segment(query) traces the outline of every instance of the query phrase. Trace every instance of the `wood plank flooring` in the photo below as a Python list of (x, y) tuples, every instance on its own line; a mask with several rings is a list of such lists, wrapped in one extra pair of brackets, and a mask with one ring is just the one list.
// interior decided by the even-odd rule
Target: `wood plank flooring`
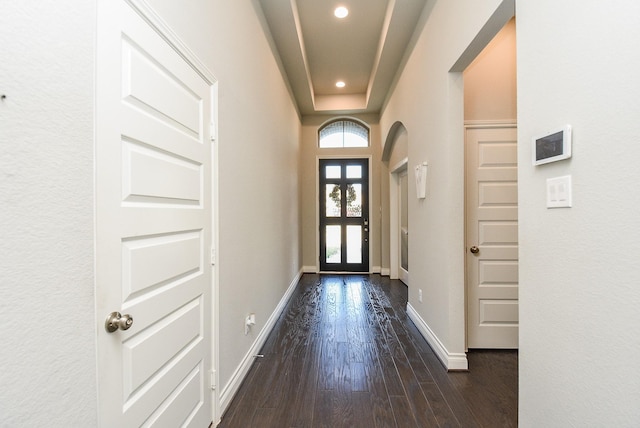
[(517, 427), (517, 351), (469, 351), (469, 372), (448, 373), (406, 314), (407, 288), (401, 282), (376, 275), (319, 275), (305, 274), (261, 351), (264, 357), (256, 359), (244, 382), (223, 416), (219, 428), (282, 427)]

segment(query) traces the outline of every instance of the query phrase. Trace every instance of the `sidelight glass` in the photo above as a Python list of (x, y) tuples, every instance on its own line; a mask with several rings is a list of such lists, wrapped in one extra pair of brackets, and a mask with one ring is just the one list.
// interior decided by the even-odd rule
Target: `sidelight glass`
[(341, 225), (328, 225), (325, 227), (326, 239), (326, 254), (325, 259), (326, 263), (341, 263)]
[(347, 263), (362, 263), (362, 227), (358, 225), (347, 225)]

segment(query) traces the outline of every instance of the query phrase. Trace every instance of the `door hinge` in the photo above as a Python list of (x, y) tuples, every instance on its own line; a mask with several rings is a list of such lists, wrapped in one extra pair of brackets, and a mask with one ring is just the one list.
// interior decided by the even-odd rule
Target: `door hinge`
[(211, 257), (210, 260), (211, 265), (215, 265), (216, 263), (216, 252), (215, 248), (212, 247), (211, 249), (210, 256)]
[(213, 143), (214, 142), (217, 140), (217, 129), (216, 124), (213, 120), (210, 124), (210, 139)]
[(211, 390), (215, 390), (216, 388), (216, 372), (215, 370), (211, 370), (210, 373), (210, 386)]

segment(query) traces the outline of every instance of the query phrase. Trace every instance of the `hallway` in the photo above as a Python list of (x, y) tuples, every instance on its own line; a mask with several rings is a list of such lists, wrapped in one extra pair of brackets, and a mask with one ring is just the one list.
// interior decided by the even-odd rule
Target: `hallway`
[(219, 427), (402, 427), (473, 426), (504, 427), (517, 426), (517, 400), (518, 386), (517, 351), (472, 351), (468, 353), (470, 372), (447, 372), (406, 314), (407, 288), (401, 282), (377, 275), (325, 275), (305, 274), (262, 350), (234, 399), (223, 416)]

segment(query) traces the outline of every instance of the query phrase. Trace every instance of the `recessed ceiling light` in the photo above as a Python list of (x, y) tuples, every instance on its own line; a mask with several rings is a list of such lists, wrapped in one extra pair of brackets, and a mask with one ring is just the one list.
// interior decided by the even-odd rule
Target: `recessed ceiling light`
[(346, 86), (345, 82), (341, 81), (337, 81), (339, 82), (336, 82), (336, 87), (341, 88), (345, 87)]
[(343, 6), (342, 6), (335, 8), (334, 15), (338, 18), (345, 18), (348, 14), (349, 12), (347, 8)]

